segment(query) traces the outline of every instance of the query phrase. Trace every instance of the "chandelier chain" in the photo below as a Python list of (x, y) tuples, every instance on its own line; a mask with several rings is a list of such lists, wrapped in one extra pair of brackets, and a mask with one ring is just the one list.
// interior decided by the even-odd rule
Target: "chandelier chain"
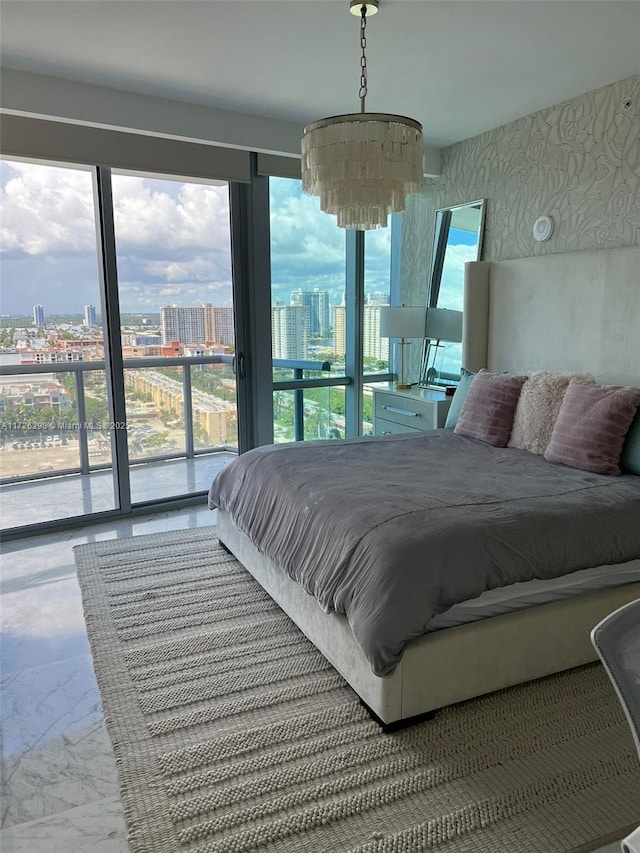
[(361, 104), (361, 112), (365, 113), (365, 101), (367, 94), (367, 71), (366, 56), (365, 52), (366, 48), (366, 21), (367, 13), (366, 6), (363, 2), (361, 9), (360, 41), (362, 53), (360, 61), (361, 71), (359, 95)]
[(302, 189), (307, 194), (319, 196), (321, 210), (337, 216), (337, 227), (364, 231), (388, 226), (388, 215), (405, 210), (407, 196), (420, 190), (423, 179), (423, 144), (422, 125), (413, 119), (394, 114), (366, 112), (365, 101), (368, 91), (366, 47), (366, 13), (374, 14), (378, 9), (378, 0), (350, 0), (349, 11), (355, 17), (360, 16), (360, 112), (330, 116), (305, 126), (302, 142)]

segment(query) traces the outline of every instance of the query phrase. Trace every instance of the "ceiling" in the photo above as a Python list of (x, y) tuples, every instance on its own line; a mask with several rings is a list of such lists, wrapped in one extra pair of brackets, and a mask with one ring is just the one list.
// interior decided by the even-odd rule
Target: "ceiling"
[[(360, 51), (358, 19), (348, 13), (348, 0), (30, 0), (0, 0), (0, 59), (5, 67), (288, 121), (304, 123), (328, 115), (359, 110)], [(452, 144), (557, 103), (640, 72), (640, 0), (380, 0), (380, 13), (367, 21), (367, 58), (369, 74), (368, 110), (404, 114), (423, 122), (426, 143), (437, 146)]]

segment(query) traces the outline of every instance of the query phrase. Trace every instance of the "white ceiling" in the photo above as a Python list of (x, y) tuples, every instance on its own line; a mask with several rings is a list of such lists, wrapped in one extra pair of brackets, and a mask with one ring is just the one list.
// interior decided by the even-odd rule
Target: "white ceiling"
[[(0, 0), (0, 59), (5, 67), (299, 123), (338, 113), (359, 111), (359, 21), (349, 13), (347, 0), (33, 0)], [(380, 13), (368, 21), (369, 96), (366, 109), (408, 115), (424, 123), (425, 143), (437, 146), (452, 144), (561, 101), (640, 72), (640, 2), (636, 0), (380, 0)]]

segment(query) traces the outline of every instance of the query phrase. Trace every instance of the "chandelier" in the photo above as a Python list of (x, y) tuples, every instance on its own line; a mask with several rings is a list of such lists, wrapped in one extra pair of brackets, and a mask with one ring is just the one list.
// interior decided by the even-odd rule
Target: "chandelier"
[(334, 116), (318, 120), (306, 126), (302, 140), (302, 188), (306, 193), (319, 196), (321, 210), (337, 215), (337, 225), (342, 228), (365, 230), (386, 227), (388, 214), (404, 210), (407, 195), (419, 191), (423, 181), (423, 148), (422, 125), (411, 118), (390, 114), (365, 112), (365, 100), (367, 93), (366, 36), (366, 18), (378, 12), (378, 0), (350, 0), (350, 13), (360, 16), (361, 71), (359, 92), (361, 112)]

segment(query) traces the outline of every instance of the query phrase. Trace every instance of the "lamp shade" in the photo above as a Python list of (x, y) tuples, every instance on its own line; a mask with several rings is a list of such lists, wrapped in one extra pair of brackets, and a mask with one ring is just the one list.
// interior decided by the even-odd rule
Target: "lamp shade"
[(404, 306), (385, 306), (380, 308), (380, 336), (388, 338), (423, 338), (425, 334), (425, 323), (426, 309), (422, 307)]
[(425, 337), (434, 340), (453, 342), (462, 342), (462, 326), (463, 312), (449, 309), (433, 308), (431, 307), (426, 310), (426, 326)]

